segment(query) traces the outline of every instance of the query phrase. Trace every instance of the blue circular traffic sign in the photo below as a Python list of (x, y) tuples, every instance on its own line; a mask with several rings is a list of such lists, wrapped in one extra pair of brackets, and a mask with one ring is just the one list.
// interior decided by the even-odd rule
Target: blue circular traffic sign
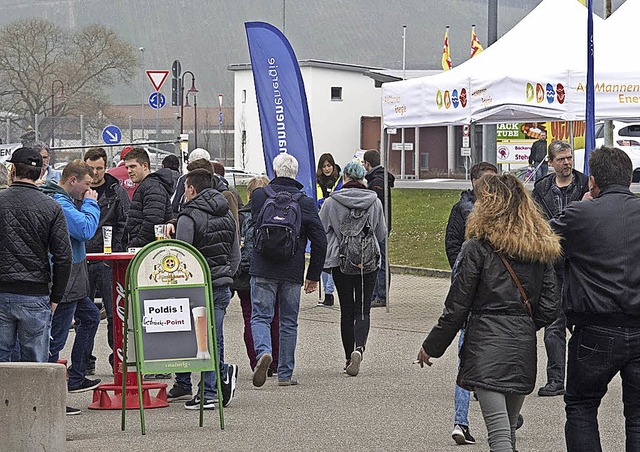
[(157, 109), (164, 107), (166, 103), (166, 99), (164, 95), (162, 93), (158, 92), (154, 92), (150, 95), (149, 100), (149, 104), (152, 108)]
[(122, 136), (121, 130), (117, 126), (113, 125), (108, 125), (103, 129), (102, 133), (102, 137), (103, 141), (107, 144), (116, 144), (120, 143)]

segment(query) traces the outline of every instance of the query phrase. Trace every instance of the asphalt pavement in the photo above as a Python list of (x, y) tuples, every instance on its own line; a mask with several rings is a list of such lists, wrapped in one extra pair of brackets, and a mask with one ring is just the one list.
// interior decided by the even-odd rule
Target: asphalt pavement
[[(477, 439), (476, 445), (456, 446), (450, 436), (453, 425), (453, 391), (456, 372), (456, 341), (432, 367), (422, 369), (413, 363), (422, 341), (439, 316), (449, 284), (449, 279), (407, 275), (394, 275), (389, 312), (382, 308), (373, 309), (370, 335), (360, 373), (356, 378), (343, 374), (344, 358), (340, 338), (339, 307), (316, 306), (317, 294), (302, 296), (295, 373), (301, 384), (291, 387), (278, 387), (275, 378), (270, 378), (262, 388), (254, 388), (243, 341), (243, 320), (238, 299), (234, 296), (225, 319), (225, 358), (240, 367), (236, 397), (225, 410), (225, 431), (220, 430), (217, 411), (206, 411), (204, 428), (198, 427), (198, 411), (186, 411), (180, 402), (171, 404), (168, 408), (146, 410), (146, 435), (141, 436), (138, 411), (128, 411), (126, 432), (120, 430), (120, 412), (87, 410), (92, 393), (68, 394), (68, 404), (83, 409), (82, 415), (67, 417), (67, 450), (80, 452), (120, 450), (135, 451), (173, 450), (190, 451), (220, 450), (237, 451), (281, 449), (295, 451), (359, 450), (422, 451), (488, 451), (486, 433), (478, 402), (472, 401), (469, 410), (471, 432)], [(517, 433), (519, 451), (564, 451), (564, 406), (562, 397), (541, 398), (533, 394), (527, 397), (523, 409), (525, 424)], [(620, 380), (616, 376), (600, 408), (600, 430), (604, 451), (624, 451), (624, 420), (622, 413)], [(102, 321), (98, 333), (94, 354), (98, 357), (96, 378), (111, 381), (110, 368), (107, 362), (106, 321)], [(538, 335), (538, 387), (545, 383), (545, 355), (541, 331)], [(74, 335), (72, 331), (62, 357), (68, 358)]]

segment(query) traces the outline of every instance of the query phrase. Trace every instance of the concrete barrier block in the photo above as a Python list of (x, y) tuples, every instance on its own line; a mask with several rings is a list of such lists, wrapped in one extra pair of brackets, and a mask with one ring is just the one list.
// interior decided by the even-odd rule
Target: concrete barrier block
[(0, 363), (0, 444), (0, 449), (13, 452), (31, 452), (35, 451), (58, 452), (65, 450), (66, 432), (65, 416), (66, 396), (65, 366), (59, 364), (19, 362), (21, 363)]

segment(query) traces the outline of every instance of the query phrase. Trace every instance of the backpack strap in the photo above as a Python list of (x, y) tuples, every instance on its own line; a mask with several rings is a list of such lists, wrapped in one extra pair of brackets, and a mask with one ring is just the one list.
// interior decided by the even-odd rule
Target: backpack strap
[(286, 193), (290, 194), (293, 200), (297, 202), (301, 198), (306, 194), (302, 192), (295, 192), (293, 193), (286, 190), (280, 191), (281, 192), (276, 192), (271, 185), (266, 185), (264, 188), (266, 194), (270, 197), (275, 197), (280, 193)]

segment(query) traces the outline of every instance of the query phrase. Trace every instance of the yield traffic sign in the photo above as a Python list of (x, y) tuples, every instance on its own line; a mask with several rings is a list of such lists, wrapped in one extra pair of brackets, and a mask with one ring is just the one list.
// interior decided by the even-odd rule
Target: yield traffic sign
[(146, 70), (146, 73), (156, 91), (160, 90), (169, 73), (169, 70)]
[(122, 135), (121, 130), (117, 126), (113, 125), (108, 125), (103, 129), (102, 133), (102, 137), (103, 141), (107, 144), (117, 144), (120, 142)]

